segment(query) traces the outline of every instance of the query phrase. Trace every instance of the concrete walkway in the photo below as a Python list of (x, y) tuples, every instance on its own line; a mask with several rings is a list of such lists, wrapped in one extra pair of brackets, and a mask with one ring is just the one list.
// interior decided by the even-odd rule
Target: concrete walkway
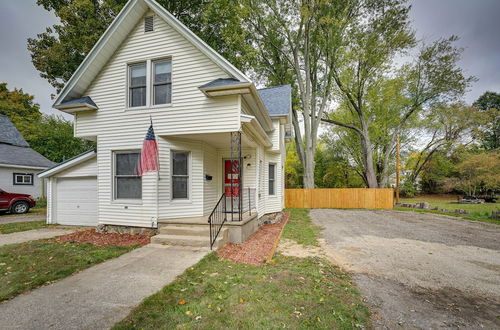
[(1, 329), (107, 329), (128, 315), (132, 308), (139, 304), (143, 299), (158, 291), (164, 286), (172, 281), (186, 269), (199, 261), (209, 251), (205, 249), (196, 250), (192, 248), (155, 245), (151, 244), (95, 266), (55, 283), (35, 290), (29, 293), (21, 295), (6, 303), (0, 305)]
[(39, 229), (35, 229), (26, 231), (18, 232), (7, 234), (0, 234), (0, 246), (4, 245), (11, 244), (21, 243), (34, 240), (45, 239), (63, 235), (72, 233), (76, 231), (76, 229), (72, 229), (52, 228), (43, 228)]
[(11, 223), (26, 222), (37, 221), (46, 220), (46, 214), (27, 213), (27, 214), (14, 215), (10, 214), (0, 214), (0, 224)]

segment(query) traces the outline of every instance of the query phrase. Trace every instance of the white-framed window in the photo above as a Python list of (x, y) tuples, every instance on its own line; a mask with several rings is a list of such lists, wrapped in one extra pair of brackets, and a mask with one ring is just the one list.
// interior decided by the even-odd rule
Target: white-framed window
[(137, 107), (146, 106), (147, 86), (147, 76), (146, 62), (129, 65), (129, 79), (128, 83), (129, 89), (129, 107)]
[(190, 153), (183, 151), (172, 151), (171, 155), (172, 163), (172, 199), (189, 199), (188, 185), (189, 187), (189, 159)]
[(138, 172), (138, 166), (140, 159), (140, 151), (116, 151), (114, 154), (114, 200), (137, 200), (142, 198), (142, 178)]
[(271, 195), (275, 195), (276, 191), (276, 185), (275, 181), (276, 175), (276, 164), (274, 163), (269, 163), (268, 184), (268, 194)]
[(31, 173), (13, 173), (13, 184), (16, 185), (33, 185), (33, 174)]
[(152, 62), (153, 82), (153, 105), (170, 104), (171, 102), (172, 83), (171, 78), (171, 60), (161, 60)]
[(172, 60), (170, 59), (150, 60), (149, 59), (139, 63), (132, 63), (128, 65), (128, 80), (127, 85), (128, 93), (128, 108), (141, 108), (153, 106), (172, 104)]

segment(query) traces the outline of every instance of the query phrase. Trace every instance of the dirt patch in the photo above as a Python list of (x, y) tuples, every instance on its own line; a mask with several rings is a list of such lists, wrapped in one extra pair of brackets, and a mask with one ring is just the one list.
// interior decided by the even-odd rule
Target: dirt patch
[(280, 223), (263, 225), (243, 243), (239, 244), (231, 243), (226, 244), (225, 246), (218, 250), (217, 255), (220, 257), (237, 262), (258, 265), (265, 263), (272, 253), (276, 246), (276, 242), (289, 216), (289, 213), (285, 213)]
[(120, 234), (116, 233), (97, 233), (95, 229), (90, 229), (92, 230), (81, 231), (61, 236), (56, 239), (59, 242), (64, 242), (71, 241), (69, 242), (88, 243), (97, 246), (129, 246), (138, 245), (143, 246), (149, 244), (151, 236), (145, 235)]
[(322, 254), (351, 273), (373, 314), (372, 321), (376, 328), (500, 328), (500, 320), (500, 230), (499, 226), (425, 214), (380, 211), (344, 210), (312, 210), (311, 215), (315, 224), (323, 227)]

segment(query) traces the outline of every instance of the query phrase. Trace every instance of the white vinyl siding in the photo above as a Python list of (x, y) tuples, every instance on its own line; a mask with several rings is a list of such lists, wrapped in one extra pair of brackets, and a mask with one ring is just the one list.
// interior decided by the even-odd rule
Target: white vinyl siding
[[(36, 174), (42, 171), (43, 169), (16, 168), (12, 167), (0, 167), (0, 188), (8, 192), (15, 193), (19, 193), (28, 194), (33, 196), (37, 198), (41, 197), (42, 191), (42, 184), (43, 180), (39, 179)], [(13, 173), (26, 173), (33, 174), (33, 185), (13, 185)]]
[[(142, 18), (84, 94), (90, 96), (99, 107), (98, 111), (79, 113), (76, 119), (75, 137), (97, 137), (98, 149), (97, 153), (98, 171), (99, 217), (101, 223), (151, 227), (152, 217), (167, 218), (202, 216), (204, 211), (203, 196), (204, 183), (203, 162), (203, 153), (200, 142), (186, 143), (170, 140), (168, 136), (181, 134), (237, 131), (240, 126), (240, 105), (238, 96), (230, 96), (213, 99), (207, 97), (197, 88), (210, 81), (229, 76), (224, 71), (168, 25), (160, 17), (155, 17), (155, 28), (153, 32), (145, 33)], [(150, 122), (151, 115), (159, 145), (160, 165), (159, 182), (155, 172), (149, 172), (142, 176), (142, 200), (134, 203), (114, 201), (112, 191), (112, 152), (116, 150), (140, 149)], [(172, 59), (172, 104), (127, 109), (127, 66), (133, 63), (162, 60), (166, 58)], [(171, 150), (185, 150), (191, 153), (189, 200), (173, 200), (171, 195), (170, 156)]]
[[(90, 96), (99, 107), (97, 111), (78, 114), (75, 136), (84, 137), (100, 135), (115, 131), (135, 132), (141, 129), (140, 122), (149, 122), (149, 114), (153, 118), (156, 134), (161, 135), (237, 131), (240, 127), (240, 111), (239, 96), (232, 96), (209, 98), (199, 90), (200, 86), (218, 78), (226, 78), (228, 74), (157, 16), (155, 22), (155, 31), (144, 34), (142, 19), (136, 26), (84, 94)], [(138, 109), (126, 109), (127, 97), (127, 69), (129, 64), (171, 58), (172, 104), (159, 105)]]

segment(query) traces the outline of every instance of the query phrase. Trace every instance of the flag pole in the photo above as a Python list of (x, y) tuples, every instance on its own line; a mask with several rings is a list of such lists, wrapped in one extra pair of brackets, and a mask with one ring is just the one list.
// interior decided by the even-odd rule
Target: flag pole
[[(160, 178), (159, 173), (160, 169), (159, 154), (159, 140), (157, 140), (155, 135), (157, 150), (156, 156), (157, 154), (157, 161), (158, 167), (156, 173), (156, 227), (158, 227), (159, 211), (159, 182)], [(150, 114), (150, 123), (152, 127), (153, 125), (152, 116)]]

